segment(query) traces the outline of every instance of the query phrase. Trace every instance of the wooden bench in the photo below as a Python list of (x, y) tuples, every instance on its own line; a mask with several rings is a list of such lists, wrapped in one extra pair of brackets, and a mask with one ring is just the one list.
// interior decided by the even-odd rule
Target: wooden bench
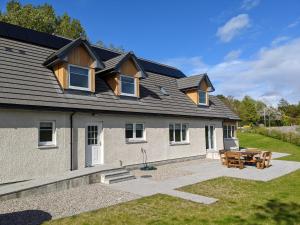
[(228, 168), (234, 167), (236, 168), (243, 169), (244, 167), (244, 163), (242, 159), (242, 155), (241, 152), (234, 152), (229, 151), (225, 152), (225, 154), (226, 164)]
[(260, 157), (256, 159), (256, 166), (258, 169), (262, 169), (266, 168), (270, 166), (270, 162), (272, 157), (272, 153), (269, 151), (265, 151), (263, 152), (262, 152)]

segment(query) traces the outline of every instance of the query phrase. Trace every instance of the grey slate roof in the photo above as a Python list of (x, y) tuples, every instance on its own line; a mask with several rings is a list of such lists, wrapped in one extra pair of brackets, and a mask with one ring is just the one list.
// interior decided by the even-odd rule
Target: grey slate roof
[(177, 82), (178, 88), (181, 90), (192, 88), (194, 88), (199, 87), (200, 83), (203, 79), (207, 79), (206, 80), (208, 84), (212, 90), (210, 91), (214, 91), (215, 90), (207, 75), (208, 74), (198, 74), (200, 75), (195, 75), (178, 79)]
[[(66, 109), (106, 111), (108, 112), (115, 111), (120, 112), (161, 114), (168, 115), (223, 118), (232, 119), (239, 119), (236, 115), (229, 110), (217, 97), (210, 96), (210, 107), (198, 107), (183, 93), (177, 88), (177, 78), (162, 75), (157, 73), (147, 72), (148, 77), (141, 80), (141, 98), (138, 100), (132, 100), (116, 97), (104, 81), (98, 76), (96, 80), (96, 91), (95, 95), (80, 95), (67, 92), (63, 92), (58, 83), (53, 72), (42, 65), (46, 58), (55, 51), (52, 49), (18, 41), (0, 37), (0, 104), (53, 107), (57, 108)], [(159, 89), (160, 85), (170, 94), (167, 96), (162, 94)]]
[(132, 51), (127, 53), (124, 53), (111, 59), (104, 62), (105, 68), (97, 72), (97, 74), (109, 72), (107, 71), (119, 71), (119, 69), (122, 63), (123, 62), (128, 59), (131, 58), (137, 67), (141, 72), (142, 77), (144, 78), (147, 76), (145, 71), (141, 65), (140, 64), (137, 58)]
[(87, 40), (83, 37), (79, 37), (51, 54), (44, 62), (43, 65), (44, 65), (50, 68), (49, 66), (55, 63), (56, 63), (57, 60), (64, 61), (65, 57), (68, 55), (71, 50), (80, 45), (84, 45), (87, 50), (94, 59), (96, 62), (96, 68), (98, 69), (102, 69), (105, 67), (102, 61), (99, 57), (98, 54), (96, 54), (91, 46)]
[[(40, 32), (33, 30), (10, 24), (0, 21), (0, 36), (6, 38), (36, 45), (56, 50), (62, 48), (71, 42), (72, 40), (66, 38), (48, 34), (49, 33)], [(158, 73), (168, 76), (180, 78), (181, 77), (185, 77), (184, 73), (178, 69), (174, 67), (166, 65), (161, 64), (156, 62), (141, 58), (138, 58), (139, 63), (143, 66), (144, 70), (149, 72)], [(102, 61), (106, 61), (110, 59), (120, 55), (120, 53), (104, 48), (97, 46), (92, 45), (93, 50), (95, 51)]]

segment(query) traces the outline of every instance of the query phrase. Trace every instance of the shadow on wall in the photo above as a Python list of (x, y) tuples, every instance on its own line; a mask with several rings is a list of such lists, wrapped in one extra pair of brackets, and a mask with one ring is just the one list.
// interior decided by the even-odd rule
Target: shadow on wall
[(3, 225), (39, 225), (46, 221), (47, 221), (51, 220), (52, 216), (48, 213), (40, 210), (25, 210), (27, 211), (22, 211), (4, 214), (0, 214), (0, 224)]
[(223, 218), (222, 221), (217, 222), (225, 222), (229, 224), (257, 225), (267, 224), (290, 225), (300, 225), (300, 204), (294, 203), (292, 202), (288, 203), (282, 202), (276, 199), (269, 200), (263, 205), (254, 206), (258, 212), (255, 213), (246, 218), (242, 218), (237, 215), (233, 215)]

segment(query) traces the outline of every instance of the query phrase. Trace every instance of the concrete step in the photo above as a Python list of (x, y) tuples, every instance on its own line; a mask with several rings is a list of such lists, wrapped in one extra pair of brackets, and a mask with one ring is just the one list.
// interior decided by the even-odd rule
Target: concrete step
[(107, 184), (109, 184), (121, 182), (129, 180), (135, 179), (137, 178), (133, 175), (129, 174), (127, 175), (122, 175), (116, 176), (106, 179), (104, 179), (102, 183)]
[(101, 181), (104, 181), (106, 179), (110, 179), (116, 177), (128, 175), (130, 175), (130, 172), (127, 170), (124, 169), (120, 170), (108, 171), (101, 174)]

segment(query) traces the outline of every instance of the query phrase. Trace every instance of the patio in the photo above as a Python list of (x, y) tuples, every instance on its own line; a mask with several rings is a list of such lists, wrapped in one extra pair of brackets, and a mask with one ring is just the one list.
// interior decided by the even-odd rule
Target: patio
[[(158, 166), (156, 171), (139, 171), (141, 170), (132, 171), (138, 179), (109, 185), (99, 183), (61, 191), (28, 197), (20, 199), (14, 199), (0, 202), (0, 223), (6, 220), (7, 224), (18, 224), (24, 217), (29, 218), (32, 212), (46, 212), (48, 216), (45, 220), (50, 218), (55, 219), (105, 207), (160, 193), (203, 204), (211, 204), (219, 200), (218, 199), (206, 196), (179, 191), (178, 189), (185, 186), (224, 176), (245, 179), (261, 181), (269, 181), (285, 175), (300, 169), (300, 162), (277, 160), (272, 160), (272, 166), (261, 171), (255, 167), (247, 166), (242, 170), (235, 168), (227, 168), (221, 165), (219, 160), (200, 159), (202, 160), (195, 160)], [(274, 153), (273, 158), (285, 156), (288, 154)], [(16, 213), (20, 217), (15, 217)], [(141, 178), (145, 176), (148, 178)]]
[[(269, 181), (285, 175), (297, 170), (300, 169), (300, 162), (287, 161), (281, 160), (272, 160), (269, 168), (261, 170), (253, 166), (247, 166), (242, 170), (235, 168), (228, 168), (221, 164), (219, 160), (200, 159), (200, 160), (189, 161), (170, 165), (159, 166), (158, 169), (153, 171), (132, 171), (137, 177), (137, 179), (120, 183), (110, 185), (111, 188), (143, 196), (148, 196), (160, 193), (169, 195), (205, 204), (210, 204), (215, 202), (218, 200), (209, 197), (190, 194), (183, 192), (177, 191), (178, 188), (208, 180), (224, 176), (236, 178), (260, 181)], [(274, 159), (289, 155), (283, 153), (273, 153), (273, 159)]]

